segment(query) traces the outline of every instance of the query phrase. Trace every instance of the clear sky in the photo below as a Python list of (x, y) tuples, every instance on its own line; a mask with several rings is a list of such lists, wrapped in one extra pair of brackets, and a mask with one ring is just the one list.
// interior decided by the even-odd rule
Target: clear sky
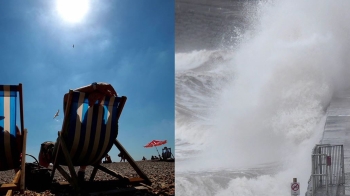
[[(141, 160), (144, 155), (148, 160), (153, 155), (158, 155), (155, 148), (142, 147), (154, 139), (167, 140), (167, 144), (158, 147), (159, 153), (164, 146), (170, 147), (174, 155), (174, 98), (174, 1), (168, 0), (76, 0), (76, 4), (65, 5), (64, 2), (43, 0), (31, 1), (14, 0), (0, 2), (0, 84), (15, 84), (22, 83), (24, 91), (24, 125), (28, 129), (27, 148), (27, 153), (37, 157), (41, 143), (45, 141), (55, 141), (57, 137), (57, 132), (61, 130), (63, 118), (63, 95), (70, 90), (96, 82), (103, 82), (110, 83), (120, 96), (127, 96), (127, 101), (119, 121), (119, 130), (118, 139), (135, 160)], [(112, 161), (119, 161), (119, 150), (114, 146), (110, 153)], [(52, 118), (59, 108), (61, 114), (56, 119)], [(27, 163), (34, 160), (27, 155)]]

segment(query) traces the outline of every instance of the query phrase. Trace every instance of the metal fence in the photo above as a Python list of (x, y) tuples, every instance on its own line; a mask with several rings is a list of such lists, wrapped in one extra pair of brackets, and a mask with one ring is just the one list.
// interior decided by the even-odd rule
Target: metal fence
[(344, 154), (343, 145), (328, 145), (316, 145), (312, 152), (312, 171), (309, 182), (307, 191), (305, 195), (308, 196), (316, 196), (320, 195), (329, 196), (336, 196), (344, 192), (339, 187), (345, 183), (344, 164)]

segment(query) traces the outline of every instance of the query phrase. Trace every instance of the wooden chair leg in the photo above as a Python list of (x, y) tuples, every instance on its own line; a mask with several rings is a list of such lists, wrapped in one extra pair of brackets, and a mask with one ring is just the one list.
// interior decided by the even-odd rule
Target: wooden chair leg
[(21, 171), (20, 188), (20, 192), (23, 193), (25, 188), (25, 165), (26, 150), (27, 134), (27, 129), (24, 129), (23, 134), (23, 143), (22, 154), (21, 167)]
[(6, 196), (13, 196), (13, 190), (8, 190), (6, 194)]
[(66, 163), (70, 172), (72, 183), (73, 181), (73, 186), (78, 192), (80, 189), (76, 172), (75, 172), (73, 164), (70, 156), (64, 141), (62, 137), (60, 135), (60, 142), (62, 151), (66, 161)]
[[(52, 183), (54, 178), (55, 172), (58, 165), (57, 156), (56, 157), (54, 160), (53, 166), (50, 178), (50, 182)], [(57, 149), (56, 156), (58, 154), (58, 150)]]
[(114, 143), (119, 150), (120, 152), (124, 154), (126, 158), (129, 163), (134, 169), (140, 177), (144, 179), (146, 184), (151, 184), (151, 182), (147, 176), (139, 167), (134, 160), (125, 149), (117, 139), (114, 142)]
[[(57, 151), (55, 155), (53, 167), (51, 174), (51, 183), (53, 180), (56, 169), (61, 173), (64, 178), (73, 186), (75, 190), (80, 191), (79, 183), (78, 182), (77, 175), (74, 169), (74, 167), (72, 161), (70, 157), (64, 141), (62, 137), (61, 136), (61, 132), (58, 132), (58, 142)], [(71, 176), (67, 175), (69, 174), (63, 170), (64, 169), (60, 167), (58, 163), (58, 155), (60, 152), (61, 149), (66, 161), (69, 171)]]
[(73, 184), (73, 183), (72, 179), (69, 175), (62, 167), (58, 165), (57, 168), (57, 169), (66, 180), (71, 184)]
[(20, 170), (18, 171), (17, 172), (13, 181), (11, 182), (14, 184), (18, 185), (19, 182), (21, 178), (21, 174), (24, 173)]
[(50, 178), (50, 182), (53, 182), (53, 180), (57, 166), (57, 164), (54, 164), (53, 167)]
[(117, 178), (121, 180), (125, 178), (124, 177), (114, 171), (100, 165), (97, 165), (94, 167), (108, 174)]
[(92, 182), (95, 177), (98, 170), (98, 169), (95, 165), (94, 168), (90, 176), (90, 177), (89, 181)]

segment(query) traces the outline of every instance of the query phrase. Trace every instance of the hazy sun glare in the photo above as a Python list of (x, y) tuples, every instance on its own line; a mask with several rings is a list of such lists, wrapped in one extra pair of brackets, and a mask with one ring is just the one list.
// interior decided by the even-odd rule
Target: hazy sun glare
[(87, 13), (89, 9), (89, 1), (87, 0), (57, 0), (56, 5), (57, 3), (57, 8), (58, 12), (62, 18), (66, 21), (74, 23), (81, 21)]

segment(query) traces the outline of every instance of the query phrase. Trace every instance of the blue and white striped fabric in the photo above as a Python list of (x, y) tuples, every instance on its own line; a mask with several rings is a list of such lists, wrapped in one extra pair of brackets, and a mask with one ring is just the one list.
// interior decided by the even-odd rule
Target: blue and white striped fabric
[(16, 137), (16, 108), (17, 102), (18, 86), (12, 85), (0, 85), (0, 171), (18, 168), (20, 164), (19, 160), (20, 152), (17, 148)]
[[(109, 152), (118, 133), (118, 120), (117, 116), (118, 108), (121, 98), (119, 97), (110, 97), (106, 96), (100, 105), (97, 103), (89, 108), (88, 93), (76, 92), (72, 92), (72, 100), (68, 122), (68, 129), (63, 131), (67, 131), (64, 135), (64, 139), (74, 165), (92, 165), (100, 162), (103, 157)], [(60, 164), (64, 164), (65, 163), (59, 160)]]

